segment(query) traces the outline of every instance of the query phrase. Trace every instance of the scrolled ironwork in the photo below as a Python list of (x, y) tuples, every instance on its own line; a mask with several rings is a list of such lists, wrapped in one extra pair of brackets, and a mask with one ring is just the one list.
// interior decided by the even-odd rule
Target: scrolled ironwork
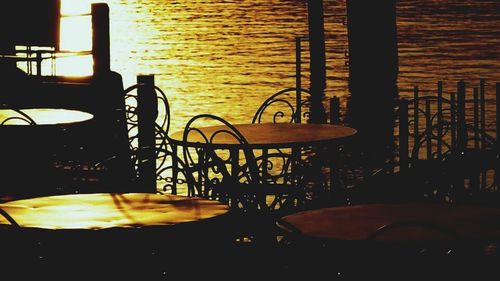
[[(170, 126), (170, 105), (166, 95), (158, 86), (154, 86), (157, 100), (159, 114), (155, 122), (155, 140), (156, 146), (155, 150), (156, 172), (157, 187), (159, 192), (164, 192), (177, 193), (177, 185), (187, 183), (186, 175), (184, 171), (184, 164), (183, 160), (173, 153), (173, 149), (168, 140), (168, 133)], [(132, 159), (131, 160), (135, 167), (136, 177), (138, 177), (138, 170), (139, 160), (138, 156), (140, 152), (138, 141), (138, 119), (137, 102), (138, 104), (137, 90), (143, 84), (135, 84), (124, 90), (125, 96), (125, 112), (127, 125), (129, 145)], [(178, 173), (175, 183), (173, 174), (176, 170)], [(175, 168), (173, 166), (174, 162), (180, 167)]]
[[(277, 123), (279, 122), (298, 123), (302, 117), (306, 118), (309, 116), (310, 98), (310, 91), (302, 88), (286, 88), (272, 95), (265, 100), (257, 110), (252, 120), (252, 123), (260, 123), (266, 121), (265, 118), (271, 117), (268, 122)], [(302, 92), (307, 95), (302, 96)]]
[(0, 109), (3, 109), (12, 111), (13, 115), (9, 115), (5, 118), (0, 121), (0, 125), (5, 125), (14, 124), (19, 125), (21, 122), (21, 124), (32, 125), (36, 125), (36, 122), (29, 115), (22, 111), (22, 109), (10, 107), (10, 106), (3, 104), (1, 106), (0, 104)]
[[(291, 191), (296, 185), (290, 184), (290, 178), (283, 171), (290, 171), (291, 156), (278, 151), (256, 157), (253, 149), (251, 149), (245, 137), (229, 122), (217, 116), (209, 114), (202, 114), (194, 117), (186, 124), (183, 135), (183, 150), (185, 163), (190, 175), (192, 190), (194, 195), (226, 202), (234, 209), (242, 210), (246, 212), (268, 212), (278, 210), (284, 210), (295, 198)], [(231, 146), (220, 148), (217, 138), (220, 134), (230, 139)], [(215, 122), (219, 127), (206, 131), (200, 127)], [(280, 167), (284, 170), (273, 175), (268, 168)], [(275, 166), (275, 159), (282, 161), (282, 165)]]

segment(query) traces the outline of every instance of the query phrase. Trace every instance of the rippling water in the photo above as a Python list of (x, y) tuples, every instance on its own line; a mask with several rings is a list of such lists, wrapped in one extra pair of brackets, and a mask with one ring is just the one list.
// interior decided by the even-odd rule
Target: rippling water
[[(233, 122), (249, 122), (259, 104), (268, 96), (284, 88), (295, 86), (295, 36), (307, 36), (307, 13), (305, 0), (180, 0), (176, 1), (158, 0), (106, 0), (110, 7), (112, 68), (123, 75), (125, 86), (134, 84), (136, 74), (154, 74), (157, 85), (166, 92), (172, 107), (172, 127), (174, 131), (180, 129), (188, 118), (198, 113), (215, 113)], [(397, 16), (400, 68), (398, 84), (401, 95), (409, 95), (414, 85), (419, 85), (423, 91), (434, 91), (438, 79), (445, 82), (445, 94), (454, 90), (456, 81), (463, 79), (472, 84), (477, 84), (480, 77), (486, 79), (487, 98), (494, 98), (494, 82), (500, 81), (499, 66), (500, 26), (500, 2), (496, 0), (416, 0), (412, 1), (398, 1)], [(348, 69), (346, 65), (347, 31), (343, 23), (345, 19), (345, 0), (324, 0), (327, 56), (327, 96), (346, 96)], [(307, 78), (308, 68), (306, 63), (303, 68), (303, 86), (308, 87)], [(307, 62), (307, 51), (302, 54)]]

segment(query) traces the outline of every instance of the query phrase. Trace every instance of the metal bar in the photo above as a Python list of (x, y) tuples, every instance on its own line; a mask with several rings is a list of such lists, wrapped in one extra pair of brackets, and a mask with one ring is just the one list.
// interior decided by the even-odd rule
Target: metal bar
[(426, 150), (426, 159), (428, 160), (432, 159), (432, 124), (431, 113), (432, 115), (431, 108), (430, 99), (426, 99), (425, 108), (425, 113), (424, 113), (426, 125), (425, 123), (425, 130)]
[(405, 99), (401, 99), (399, 109), (399, 157), (400, 167), (401, 171), (407, 170), (409, 166), (408, 160), (409, 148), (408, 140), (409, 142), (408, 112), (408, 101)]
[[(418, 86), (414, 86), (413, 108), (414, 113), (413, 116), (414, 125), (413, 128), (413, 146), (415, 147), (418, 145), (419, 141), (419, 90)], [(418, 159), (418, 154), (417, 157)]]
[(296, 72), (295, 76), (296, 84), (296, 119), (296, 123), (301, 123), (301, 94), (300, 89), (302, 88), (301, 83), (301, 50), (301, 40), (300, 36), (295, 38), (296, 42)]
[(442, 81), (438, 81), (437, 96), (438, 101), (437, 102), (437, 155), (437, 159), (440, 160), (442, 159), (442, 155), (443, 133), (443, 125), (444, 127), (443, 120), (443, 85)]
[(476, 86), (473, 89), (473, 112), (474, 140), (474, 148), (479, 149), (480, 143), (480, 133), (479, 135), (480, 129), (480, 122), (479, 117), (480, 119), (479, 110), (479, 90)]
[(457, 142), (459, 153), (465, 152), (467, 145), (467, 138), (466, 117), (465, 105), (466, 97), (466, 83), (462, 80), (457, 83)]

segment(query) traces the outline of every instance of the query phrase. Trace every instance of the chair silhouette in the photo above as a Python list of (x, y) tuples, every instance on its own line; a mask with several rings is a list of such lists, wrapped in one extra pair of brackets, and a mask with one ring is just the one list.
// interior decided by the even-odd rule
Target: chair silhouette
[(487, 178), (487, 175), (496, 173), (497, 159), (496, 141), (486, 129), (484, 80), (480, 80), (480, 88), (474, 88), (472, 99), (467, 99), (464, 81), (457, 82), (457, 93), (451, 93), (449, 99), (443, 97), (443, 87), (442, 82), (438, 82), (437, 95), (420, 95), (418, 87), (414, 87), (414, 97), (409, 100), (402, 99), (399, 104), (399, 159), (401, 171), (411, 171), (427, 184), (430, 189), (426, 191), (428, 196), (436, 195), (448, 201), (459, 200), (475, 200), (480, 193), (487, 193), (490, 198), (495, 185), (495, 176), (492, 180)]
[[(228, 203), (233, 213), (238, 217), (237, 221), (243, 228), (242, 232), (262, 232), (267, 234), (274, 229), (274, 217), (290, 212), (299, 208), (304, 197), (303, 191), (300, 184), (290, 184), (292, 180), (283, 176), (266, 176), (273, 166), (269, 164), (270, 158), (279, 157), (287, 164), (289, 155), (268, 155), (264, 158), (257, 158), (245, 137), (232, 124), (220, 117), (209, 114), (201, 114), (193, 117), (186, 123), (183, 135), (184, 148), (183, 153), (189, 189), (189, 195), (212, 199)], [(222, 145), (218, 141), (222, 139), (232, 145)], [(206, 129), (206, 125), (215, 125), (210, 129)]]
[(278, 123), (299, 123), (303, 122), (305, 118), (309, 116), (310, 96), (310, 91), (302, 88), (286, 88), (272, 95), (265, 100), (256, 111), (252, 120), (252, 123), (261, 123), (265, 122)]
[[(369, 177), (361, 184), (372, 190), (367, 192), (366, 197), (376, 201), (425, 200), (429, 199), (446, 202), (471, 200), (493, 201), (499, 198), (495, 197), (497, 157), (496, 140), (486, 131), (484, 90), (475, 89), (473, 98), (467, 99), (465, 93), (465, 84), (461, 80), (457, 85), (457, 92), (450, 93), (448, 98), (443, 95), (443, 82), (438, 82), (436, 94), (422, 94), (418, 87), (414, 87), (413, 96), (407, 99), (403, 98), (397, 100), (395, 111), (397, 116), (394, 139), (395, 149), (394, 157), (387, 162), (387, 166), (382, 173), (374, 177)], [(484, 81), (481, 80), (480, 88), (484, 88)], [(379, 186), (389, 186), (383, 189)]]
[[(74, 160), (70, 160), (72, 165), (68, 165), (72, 171), (71, 185), (80, 193), (111, 191), (145, 191), (144, 186), (152, 187), (146, 192), (170, 192), (176, 195), (177, 191), (172, 181), (172, 158), (175, 157), (167, 137), (170, 124), (170, 105), (164, 92), (157, 86), (139, 82), (123, 90), (122, 107), (116, 112), (114, 121), (117, 133), (114, 138), (115, 146), (114, 153), (104, 159), (85, 159), (86, 150), (85, 146)], [(153, 143), (151, 153), (149, 154), (149, 147), (144, 144), (141, 139), (144, 135), (139, 133), (144, 123), (152, 128), (151, 135), (146, 135)], [(140, 95), (146, 96), (150, 95), (154, 101), (151, 105), (140, 105)], [(144, 165), (152, 176), (147, 178), (147, 183), (141, 181)], [(178, 183), (184, 183), (183, 169), (179, 169), (179, 174), (177, 178)], [(176, 158), (178, 165), (183, 165), (183, 160)], [(158, 119), (155, 112), (159, 112)]]

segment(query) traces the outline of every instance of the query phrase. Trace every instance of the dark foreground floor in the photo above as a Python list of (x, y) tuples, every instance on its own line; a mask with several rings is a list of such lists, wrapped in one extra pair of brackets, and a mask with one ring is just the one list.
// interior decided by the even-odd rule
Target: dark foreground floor
[(293, 241), (285, 239), (278, 243), (276, 239), (256, 239), (248, 242), (236, 241), (230, 235), (190, 229), (186, 233), (135, 230), (124, 233), (122, 229), (94, 232), (68, 231), (64, 236), (41, 232), (20, 232), (16, 230), (8, 229), (3, 231), (1, 247), (1, 271), (0, 280), (366, 280), (455, 280), (500, 280), (500, 259), (493, 243), (491, 251), (473, 244), (457, 243), (452, 245), (440, 243), (367, 243), (363, 241), (353, 242), (319, 243), (307, 241)]

